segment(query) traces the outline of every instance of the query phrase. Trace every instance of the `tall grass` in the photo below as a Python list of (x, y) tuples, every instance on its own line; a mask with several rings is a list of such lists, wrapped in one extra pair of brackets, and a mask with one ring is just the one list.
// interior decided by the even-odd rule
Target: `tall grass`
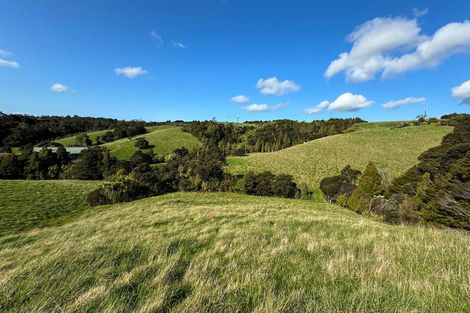
[(314, 190), (319, 193), (318, 189), (320, 180), (326, 177), (336, 175), (348, 164), (357, 169), (363, 170), (369, 161), (374, 162), (378, 169), (388, 175), (390, 179), (401, 174), (416, 163), (419, 155), (431, 147), (439, 145), (443, 136), (452, 131), (452, 128), (436, 125), (411, 126), (403, 128), (391, 128), (387, 123), (369, 123), (360, 126), (355, 132), (326, 137), (272, 153), (257, 153), (244, 157), (230, 157), (228, 161), (229, 165), (226, 170), (233, 173), (243, 173), (249, 171), (259, 172), (268, 170), (277, 173), (284, 173), (293, 175), (298, 182), (305, 182)]
[(67, 224), (0, 238), (0, 312), (132, 312), (437, 312), (468, 312), (470, 308), (470, 236), (461, 233), (411, 226), (394, 226), (377, 223), (331, 205), (299, 200), (253, 197), (238, 194), (218, 193), (209, 194), (178, 193), (85, 211), (81, 218)]

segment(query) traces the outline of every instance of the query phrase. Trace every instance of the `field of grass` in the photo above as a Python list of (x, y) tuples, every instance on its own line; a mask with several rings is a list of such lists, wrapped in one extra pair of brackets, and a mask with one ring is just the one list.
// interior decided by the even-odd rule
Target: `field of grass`
[(255, 197), (225, 193), (200, 194), (190, 193), (177, 193), (127, 203), (87, 210), (77, 219), (63, 225), (0, 237), (0, 312), (11, 312), (235, 312), (470, 312), (470, 236), (461, 233), (411, 226), (393, 226), (374, 222), (332, 205), (300, 200)]
[(356, 131), (349, 133), (326, 137), (272, 153), (257, 153), (242, 157), (229, 157), (227, 171), (233, 173), (244, 173), (248, 171), (259, 172), (269, 170), (276, 173), (284, 173), (293, 175), (298, 182), (306, 182), (317, 194), (320, 180), (325, 177), (339, 174), (342, 168), (348, 164), (355, 168), (363, 170), (369, 161), (374, 162), (378, 169), (388, 173), (390, 178), (398, 176), (416, 163), (419, 155), (431, 147), (439, 145), (443, 136), (452, 131), (451, 127), (432, 125), (411, 126), (403, 128), (390, 128), (391, 123), (370, 123), (360, 125)]
[[(76, 137), (79, 135), (76, 135), (72, 136), (56, 140), (54, 140), (54, 141), (63, 145), (67, 147), (70, 146), (74, 146), (76, 142)], [(101, 130), (103, 131), (88, 132), (87, 134), (92, 141), (93, 145), (97, 143), (97, 137), (100, 136), (104, 135), (107, 131), (111, 131), (109, 130)]]
[(154, 152), (160, 155), (165, 155), (171, 152), (177, 148), (185, 147), (190, 150), (200, 145), (199, 141), (192, 135), (182, 131), (181, 127), (167, 125), (157, 126), (149, 128), (149, 133), (137, 136), (130, 140), (125, 138), (102, 145), (110, 149), (111, 153), (120, 159), (129, 159), (137, 149), (134, 145), (135, 143), (134, 139), (145, 137), (153, 147)]
[(80, 214), (87, 206), (86, 201), (86, 197), (89, 192), (96, 188), (98, 182), (84, 181), (69, 181), (65, 180), (45, 181), (0, 180), (0, 235), (10, 234), (34, 228), (50, 225), (57, 225), (65, 222), (70, 218)]

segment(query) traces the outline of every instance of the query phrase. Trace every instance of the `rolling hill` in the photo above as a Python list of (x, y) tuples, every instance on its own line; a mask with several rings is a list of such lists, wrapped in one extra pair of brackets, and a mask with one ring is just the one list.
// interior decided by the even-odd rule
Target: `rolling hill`
[[(412, 226), (393, 226), (372, 221), (335, 206), (308, 201), (257, 197), (226, 193), (174, 193), (124, 204), (100, 207), (88, 210), (66, 224), (0, 237), (0, 312), (26, 311), (35, 312), (61, 311), (66, 312), (101, 311), (114, 312), (334, 312), (464, 312), (470, 309), (468, 274), (470, 270), (470, 237), (463, 233)], [(44, 197), (31, 192), (32, 198)]]
[(277, 173), (284, 173), (293, 175), (298, 182), (306, 182), (317, 194), (320, 180), (325, 177), (338, 174), (344, 166), (349, 165), (362, 171), (370, 160), (374, 162), (380, 171), (387, 172), (391, 179), (402, 173), (416, 163), (419, 155), (431, 147), (439, 145), (443, 136), (452, 131), (452, 127), (433, 125), (412, 126), (401, 128), (392, 128), (390, 123), (369, 123), (359, 125), (358, 131), (326, 137), (278, 151), (269, 153), (257, 153), (242, 157), (229, 157), (227, 171), (233, 173), (244, 173), (250, 171), (259, 172), (268, 170)]
[[(65, 147), (74, 146), (76, 142), (76, 137), (79, 135), (73, 135), (75, 136), (71, 136), (56, 140), (53, 140), (56, 142), (61, 144), (65, 146)], [(90, 132), (86, 133), (92, 141), (93, 145), (97, 143), (97, 137), (100, 136), (104, 135), (108, 130), (100, 130), (102, 131), (98, 131)]]
[(135, 144), (134, 139), (140, 138), (144, 138), (148, 140), (149, 144), (154, 146), (153, 151), (160, 155), (165, 155), (171, 152), (177, 148), (185, 147), (190, 150), (200, 145), (199, 141), (192, 135), (183, 131), (180, 127), (168, 125), (164, 125), (162, 126), (155, 126), (150, 128), (148, 133), (134, 137), (132, 141), (127, 138), (120, 139), (103, 145), (109, 149), (113, 155), (120, 159), (129, 159), (137, 149), (134, 145)]
[[(164, 155), (170, 153), (177, 148), (185, 147), (190, 150), (200, 145), (199, 141), (192, 135), (182, 131), (181, 127), (169, 125), (162, 125), (158, 126), (151, 126), (147, 127), (148, 133), (136, 136), (131, 140), (124, 138), (101, 145), (110, 149), (111, 153), (120, 159), (129, 159), (137, 149), (134, 146), (134, 139), (145, 137), (154, 148), (154, 152), (160, 155)], [(62, 144), (65, 146), (73, 146), (77, 135), (56, 140), (54, 141)], [(95, 145), (97, 136), (101, 136), (109, 130), (102, 130), (104, 131), (89, 132), (88, 135)]]

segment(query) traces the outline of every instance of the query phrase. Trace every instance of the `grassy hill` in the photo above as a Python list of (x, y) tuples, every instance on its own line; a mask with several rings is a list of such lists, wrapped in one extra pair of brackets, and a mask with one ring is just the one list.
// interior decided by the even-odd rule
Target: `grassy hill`
[(331, 136), (312, 141), (286, 149), (270, 153), (257, 153), (242, 157), (229, 157), (227, 171), (234, 173), (243, 173), (249, 171), (259, 172), (269, 170), (276, 173), (284, 173), (293, 175), (298, 182), (305, 182), (318, 193), (319, 182), (322, 178), (338, 174), (344, 166), (349, 164), (355, 168), (363, 170), (369, 161), (373, 161), (379, 170), (387, 172), (392, 177), (399, 175), (416, 163), (419, 155), (431, 147), (438, 145), (444, 135), (452, 131), (451, 127), (432, 125), (411, 126), (403, 128), (390, 128), (394, 124), (386, 123), (370, 123), (360, 125), (356, 131), (349, 133)]
[(119, 312), (253, 312), (465, 312), (470, 310), (469, 268), (470, 237), (462, 233), (410, 226), (393, 226), (374, 222), (334, 206), (306, 201), (256, 197), (224, 193), (201, 194), (175, 193), (128, 203), (86, 210), (79, 218), (66, 224), (8, 236), (0, 236), (0, 308), (0, 312), (47, 312), (56, 311), (73, 312), (96, 311)]
[[(200, 145), (199, 141), (192, 135), (182, 131), (181, 127), (169, 125), (163, 125), (159, 126), (153, 126), (147, 127), (148, 133), (134, 137), (131, 141), (127, 138), (121, 139), (102, 145), (109, 148), (112, 154), (121, 159), (130, 159), (133, 153), (137, 150), (134, 146), (134, 140), (137, 138), (145, 137), (154, 148), (155, 153), (162, 155), (170, 153), (177, 148), (185, 147), (191, 150), (191, 149)], [(77, 135), (60, 139), (54, 141), (64, 145), (65, 146), (74, 146)], [(91, 140), (95, 143), (98, 136), (104, 135), (108, 130), (101, 131), (91, 132), (87, 133)]]
[(129, 159), (137, 149), (134, 145), (135, 143), (134, 139), (145, 137), (153, 147), (154, 152), (160, 155), (164, 155), (170, 153), (177, 148), (185, 147), (191, 150), (191, 149), (200, 145), (199, 141), (192, 135), (185, 132), (179, 127), (168, 125), (164, 125), (162, 126), (156, 126), (149, 128), (149, 133), (137, 136), (130, 140), (126, 138), (121, 139), (102, 145), (110, 149), (111, 153), (120, 159)]
[(0, 180), (0, 235), (10, 234), (38, 227), (43, 227), (49, 225), (56, 225), (64, 222), (68, 219), (81, 213), (87, 206), (86, 201), (86, 197), (89, 192), (96, 188), (98, 182), (86, 181), (72, 181), (62, 180), (40, 181)]
[[(67, 147), (70, 146), (74, 146), (76, 142), (76, 137), (79, 135), (73, 135), (75, 136), (66, 137), (61, 139), (55, 140), (53, 141), (59, 143)], [(107, 131), (111, 131), (109, 130), (104, 130), (100, 131), (88, 132), (87, 134), (92, 141), (93, 145), (97, 143), (97, 137), (100, 136), (104, 135)]]

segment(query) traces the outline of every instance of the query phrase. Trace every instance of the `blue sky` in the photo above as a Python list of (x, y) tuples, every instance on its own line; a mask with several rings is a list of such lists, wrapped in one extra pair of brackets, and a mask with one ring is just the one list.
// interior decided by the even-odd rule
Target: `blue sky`
[[(170, 120), (216, 119), (226, 121), (288, 118), (306, 120), (357, 116), (370, 121), (412, 119), (426, 107), (430, 115), (436, 116), (453, 112), (470, 112), (470, 68), (470, 5), (469, 1), (311, 1), (213, 0), (112, 1), (0, 0), (0, 110), (8, 113), (19, 112), (37, 115), (62, 115), (103, 116), (123, 119)], [(231, 98), (240, 95), (246, 96), (237, 98), (239, 104)], [(395, 109), (382, 108), (387, 103)], [(339, 60), (340, 53), (348, 53)]]

